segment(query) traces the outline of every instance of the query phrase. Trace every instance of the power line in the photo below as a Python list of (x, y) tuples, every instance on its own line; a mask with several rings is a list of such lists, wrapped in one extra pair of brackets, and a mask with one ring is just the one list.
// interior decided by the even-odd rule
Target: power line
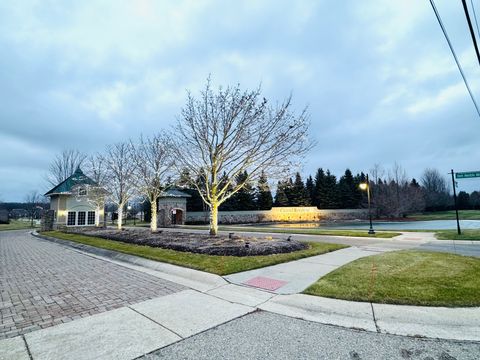
[(478, 48), (476, 39), (473, 27), (471, 21), (466, 2), (466, 0), (462, 0), (462, 3), (467, 21), (469, 29), (472, 39), (479, 64), (480, 66), (480, 54)]
[(473, 0), (470, 0), (471, 6), (473, 11), (476, 27), (477, 31), (477, 35), (480, 36), (480, 32), (478, 23), (476, 14), (475, 7), (473, 3)]
[(435, 14), (439, 24), (446, 39), (448, 44), (456, 63), (460, 73), (462, 77), (468, 92), (476, 109), (477, 113), (480, 118), (480, 109), (474, 97), (469, 85), (462, 68), (447, 33), (442, 21), (435, 5), (434, 0), (430, 0), (430, 3)]

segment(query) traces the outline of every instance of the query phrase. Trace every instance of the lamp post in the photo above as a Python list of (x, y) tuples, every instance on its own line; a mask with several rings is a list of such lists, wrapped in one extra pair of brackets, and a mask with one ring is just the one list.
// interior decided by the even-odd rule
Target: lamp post
[(128, 216), (132, 208), (131, 205), (128, 205), (127, 208), (128, 212), (127, 213), (126, 221), (125, 222), (127, 226)]
[(375, 234), (375, 232), (373, 228), (372, 220), (371, 207), (371, 201), (370, 186), (368, 174), (366, 176), (366, 182), (359, 185), (360, 189), (368, 191), (367, 192), (368, 205), (369, 221), (370, 227), (368, 233), (369, 234)]

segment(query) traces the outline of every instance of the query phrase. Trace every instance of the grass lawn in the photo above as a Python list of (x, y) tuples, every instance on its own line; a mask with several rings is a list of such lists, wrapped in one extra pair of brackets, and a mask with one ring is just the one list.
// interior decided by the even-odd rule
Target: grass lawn
[[(244, 226), (220, 226), (218, 230), (223, 231), (253, 232), (266, 233), (296, 234), (313, 235), (320, 235), (339, 236), (362, 237), (391, 238), (401, 234), (397, 232), (378, 232), (374, 235), (368, 234), (368, 230), (329, 230), (317, 228), (309, 229), (299, 229), (291, 228), (285, 229), (264, 227)], [(204, 230), (209, 228), (205, 225), (187, 225), (181, 227), (188, 229), (200, 229)]]
[(340, 268), (327, 275), (305, 290), (306, 294), (358, 301), (366, 301), (380, 303), (454, 307), (463, 306), (480, 306), (480, 259), (451, 254), (415, 251), (397, 251), (359, 259)]
[(191, 268), (220, 275), (224, 275), (267, 266), (290, 261), (321, 254), (347, 247), (343, 245), (311, 242), (308, 249), (284, 254), (277, 254), (261, 256), (236, 257), (234, 256), (218, 256), (176, 251), (167, 249), (157, 248), (146, 246), (142, 246), (94, 237), (75, 234), (65, 233), (57, 231), (41, 233), (44, 235), (89, 245), (97, 247), (121, 252), (159, 261)]
[(468, 229), (466, 230), (461, 230), (461, 235), (457, 235), (457, 230), (449, 230), (437, 231), (435, 232), (435, 236), (440, 240), (467, 240), (480, 241), (480, 229)]
[[(407, 217), (413, 220), (456, 220), (456, 215), (454, 210), (449, 211), (429, 212), (414, 214)], [(480, 210), (459, 210), (459, 218), (462, 220), (480, 220)]]
[[(0, 231), (5, 230), (11, 230), (26, 229), (31, 228), (31, 224), (30, 221), (12, 220), (11, 219), (9, 224), (0, 224)], [(35, 223), (34, 226), (35, 228)]]

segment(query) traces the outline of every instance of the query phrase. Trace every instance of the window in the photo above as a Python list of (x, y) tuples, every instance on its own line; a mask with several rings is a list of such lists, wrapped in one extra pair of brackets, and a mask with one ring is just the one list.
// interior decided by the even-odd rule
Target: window
[(90, 225), (94, 225), (95, 223), (95, 211), (89, 211), (88, 213), (87, 224)]
[(85, 196), (87, 195), (87, 191), (86, 188), (79, 188), (78, 191), (78, 195), (81, 196)]
[(74, 212), (68, 212), (67, 225), (67, 226), (71, 226), (75, 225), (76, 213)]
[(79, 213), (78, 211), (78, 216), (77, 225), (81, 226), (84, 225), (85, 225), (86, 217), (86, 212), (84, 211), (80, 211)]

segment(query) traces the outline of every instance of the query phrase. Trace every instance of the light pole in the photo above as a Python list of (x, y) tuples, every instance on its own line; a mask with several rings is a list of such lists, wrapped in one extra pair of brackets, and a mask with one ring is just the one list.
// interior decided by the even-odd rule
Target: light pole
[(375, 234), (375, 232), (373, 228), (372, 220), (371, 207), (371, 199), (370, 186), (368, 174), (366, 176), (366, 182), (359, 185), (360, 189), (365, 190), (367, 191), (368, 205), (369, 221), (370, 227), (368, 233), (369, 234)]
[(126, 221), (125, 222), (127, 226), (128, 217), (130, 212), (132, 208), (131, 205), (128, 205), (127, 208), (128, 212), (127, 213)]

